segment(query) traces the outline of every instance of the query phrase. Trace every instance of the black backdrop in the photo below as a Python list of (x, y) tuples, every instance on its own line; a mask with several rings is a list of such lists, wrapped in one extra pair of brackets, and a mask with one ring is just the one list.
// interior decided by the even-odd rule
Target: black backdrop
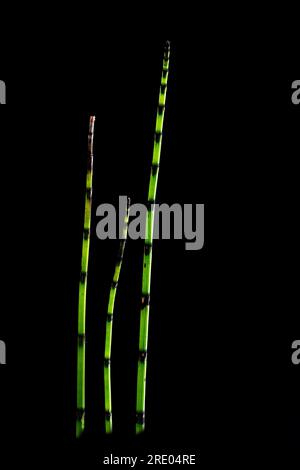
[[(196, 452), (205, 461), (234, 459), (244, 447), (254, 457), (259, 449), (267, 449), (267, 459), (284, 449), (297, 449), (299, 441), (299, 371), (290, 362), (290, 346), (299, 331), (296, 297), (296, 280), (292, 268), (297, 266), (297, 129), (300, 111), (290, 103), (290, 80), (273, 79), (258, 61), (250, 63), (225, 55), (221, 45), (217, 55), (199, 54), (198, 42), (173, 40), (167, 107), (157, 202), (205, 203), (205, 246), (200, 252), (186, 252), (182, 241), (155, 241), (154, 252), (147, 399), (147, 432), (142, 438), (134, 438), (136, 370), (142, 255), (142, 243), (129, 241), (117, 298), (113, 345), (113, 401), (115, 434), (109, 440), (103, 434), (103, 355), (104, 321), (117, 244), (112, 241), (100, 242), (95, 235), (95, 207), (104, 202), (116, 203), (119, 195), (129, 195), (134, 203), (146, 201), (161, 64), (161, 41), (124, 41), (103, 43), (91, 61), (88, 52), (65, 53), (61, 63), (57, 58), (30, 62), (22, 75), (6, 76), (8, 105), (1, 107), (3, 278), (3, 311), (1, 315), (1, 336), (8, 344), (8, 366), (1, 370), (2, 443), (15, 443), (22, 459), (32, 460), (43, 448), (48, 459), (62, 451), (68, 463), (72, 456), (94, 462), (111, 449), (124, 454), (154, 450)], [(87, 146), (88, 117), (96, 113), (94, 172), (93, 219), (88, 296), (87, 344), (87, 432), (81, 443), (74, 442), (76, 329)]]

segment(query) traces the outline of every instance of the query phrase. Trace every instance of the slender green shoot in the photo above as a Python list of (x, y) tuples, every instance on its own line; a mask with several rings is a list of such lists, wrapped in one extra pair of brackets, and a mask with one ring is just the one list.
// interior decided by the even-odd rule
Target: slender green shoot
[(81, 269), (79, 289), (78, 318), (77, 356), (77, 405), (76, 428), (76, 438), (80, 437), (85, 429), (85, 364), (86, 342), (86, 302), (87, 284), (88, 268), (90, 239), (91, 217), (92, 195), (93, 165), (93, 152), (94, 134), (95, 116), (91, 116), (89, 123), (88, 148), (88, 158), (86, 182), (85, 207), (84, 224), (82, 248), (82, 254)]
[(147, 364), (148, 336), (150, 301), (151, 277), (153, 236), (155, 212), (155, 206), (158, 178), (161, 152), (162, 136), (165, 111), (166, 98), (169, 70), (170, 42), (166, 41), (164, 49), (163, 69), (162, 73), (156, 122), (154, 141), (153, 158), (152, 163), (148, 197), (148, 205), (145, 241), (143, 263), (142, 295), (140, 318), (139, 355), (138, 363), (137, 386), (136, 415), (136, 433), (140, 435), (145, 429), (146, 382)]
[(128, 197), (127, 202), (127, 206), (124, 221), (123, 231), (116, 263), (113, 279), (111, 286), (106, 321), (105, 351), (104, 354), (104, 380), (105, 414), (105, 430), (107, 434), (111, 434), (113, 429), (112, 410), (111, 378), (111, 359), (113, 319), (115, 301), (117, 290), (124, 254), (128, 233), (128, 229), (130, 206), (130, 200)]

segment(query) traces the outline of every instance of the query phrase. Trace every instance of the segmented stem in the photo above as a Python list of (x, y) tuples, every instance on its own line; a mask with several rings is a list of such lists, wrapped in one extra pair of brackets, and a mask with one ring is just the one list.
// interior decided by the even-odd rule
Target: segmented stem
[(151, 282), (152, 250), (155, 210), (155, 205), (161, 150), (163, 125), (164, 121), (165, 108), (169, 68), (170, 42), (166, 41), (164, 51), (163, 68), (161, 82), (154, 140), (153, 158), (152, 163), (148, 197), (148, 205), (146, 229), (143, 263), (142, 296), (140, 319), (139, 353), (137, 383), (136, 420), (136, 433), (138, 434), (144, 431), (145, 427), (145, 410), (146, 388), (147, 358), (150, 297)]
[(113, 429), (112, 416), (112, 407), (111, 384), (111, 360), (112, 338), (112, 332), (114, 309), (116, 295), (122, 264), (127, 239), (130, 207), (130, 200), (128, 197), (127, 202), (127, 206), (124, 221), (122, 238), (121, 238), (118, 255), (117, 259), (112, 283), (110, 291), (106, 323), (105, 351), (104, 356), (104, 383), (105, 405), (105, 429), (107, 434), (111, 434)]
[(85, 208), (83, 237), (82, 248), (82, 254), (81, 269), (79, 289), (78, 318), (77, 358), (77, 407), (76, 430), (76, 436), (79, 437), (83, 433), (85, 426), (85, 360), (86, 338), (86, 303), (87, 281), (89, 255), (90, 239), (91, 217), (92, 195), (93, 163), (93, 150), (94, 134), (95, 116), (91, 116), (89, 123), (88, 148), (88, 158), (86, 182)]

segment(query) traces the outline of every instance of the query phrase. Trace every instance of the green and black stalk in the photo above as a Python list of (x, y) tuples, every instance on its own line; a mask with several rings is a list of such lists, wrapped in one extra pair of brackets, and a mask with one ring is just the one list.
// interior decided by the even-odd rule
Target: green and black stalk
[(92, 195), (93, 169), (93, 152), (94, 134), (95, 116), (91, 116), (89, 123), (88, 148), (88, 158), (86, 182), (85, 205), (84, 226), (82, 248), (82, 255), (80, 279), (79, 290), (78, 315), (78, 327), (77, 350), (77, 406), (76, 429), (76, 437), (80, 437), (84, 430), (85, 426), (85, 360), (86, 338), (86, 302), (87, 284), (88, 268), (90, 239), (91, 217)]
[(163, 67), (161, 81), (155, 131), (153, 155), (149, 187), (147, 216), (143, 264), (142, 295), (140, 318), (139, 352), (137, 382), (136, 419), (136, 433), (139, 434), (145, 430), (145, 410), (146, 388), (147, 360), (148, 336), (150, 301), (152, 255), (153, 236), (155, 213), (155, 206), (159, 169), (161, 152), (163, 125), (164, 121), (166, 98), (169, 70), (170, 42), (166, 41), (164, 48)]
[(120, 243), (119, 250), (114, 273), (113, 280), (111, 286), (106, 321), (105, 351), (104, 354), (104, 383), (105, 405), (105, 430), (107, 434), (111, 434), (113, 429), (112, 416), (112, 407), (111, 384), (111, 360), (112, 338), (112, 332), (114, 309), (116, 295), (124, 254), (128, 234), (128, 230), (130, 206), (130, 199), (127, 197), (127, 206), (124, 220), (123, 231)]

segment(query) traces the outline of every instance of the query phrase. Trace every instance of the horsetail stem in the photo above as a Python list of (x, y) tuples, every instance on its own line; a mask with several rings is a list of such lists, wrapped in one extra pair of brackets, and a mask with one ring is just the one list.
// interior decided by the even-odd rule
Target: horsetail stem
[(86, 304), (87, 282), (89, 254), (90, 240), (91, 216), (92, 194), (93, 166), (93, 154), (94, 134), (95, 116), (91, 116), (89, 122), (88, 147), (88, 158), (86, 182), (85, 207), (84, 224), (82, 248), (82, 252), (81, 269), (79, 289), (78, 318), (77, 356), (77, 406), (76, 429), (76, 437), (80, 437), (84, 430), (85, 426), (85, 358), (86, 336)]
[(116, 295), (124, 254), (128, 234), (128, 230), (130, 206), (130, 199), (127, 197), (127, 205), (124, 219), (123, 232), (121, 239), (112, 283), (110, 291), (106, 322), (105, 350), (104, 355), (104, 379), (105, 413), (105, 430), (107, 434), (112, 433), (113, 426), (112, 423), (112, 408), (111, 385), (111, 359), (112, 337), (112, 332), (114, 309)]
[(154, 141), (153, 155), (148, 196), (148, 204), (143, 264), (142, 295), (140, 318), (139, 352), (137, 382), (136, 419), (136, 433), (138, 434), (144, 431), (145, 427), (145, 409), (146, 387), (147, 359), (148, 337), (151, 279), (152, 255), (152, 250), (155, 210), (155, 204), (161, 151), (162, 137), (168, 79), (169, 70), (170, 42), (166, 41), (164, 48), (163, 68), (162, 73), (156, 122)]

